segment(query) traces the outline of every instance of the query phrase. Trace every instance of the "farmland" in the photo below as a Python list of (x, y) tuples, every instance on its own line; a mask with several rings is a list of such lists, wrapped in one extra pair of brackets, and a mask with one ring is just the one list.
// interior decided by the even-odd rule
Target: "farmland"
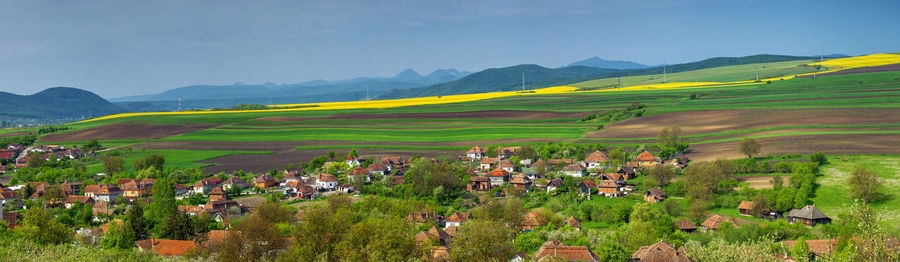
[[(684, 130), (684, 138), (692, 144), (690, 157), (701, 160), (741, 157), (734, 146), (744, 137), (755, 137), (763, 144), (762, 154), (807, 153), (818, 150), (831, 154), (875, 154), (894, 153), (900, 138), (900, 74), (896, 71), (863, 70), (859, 73), (754, 82), (757, 70), (766, 78), (811, 73), (810, 60), (733, 66), (670, 74), (666, 78), (681, 82), (661, 83), (654, 76), (622, 77), (623, 88), (602, 88), (616, 79), (600, 79), (528, 93), (507, 92), (443, 97), (404, 100), (361, 101), (356, 103), (287, 105), (271, 110), (155, 113), (112, 116), (68, 125), (70, 129), (42, 137), (39, 142), (45, 144), (82, 144), (91, 139), (98, 139), (107, 147), (129, 146), (137, 150), (209, 150), (217, 152), (275, 152), (270, 155), (244, 154), (214, 154), (205, 159), (190, 158), (211, 171), (232, 171), (239, 169), (257, 172), (305, 160), (329, 152), (356, 149), (366, 155), (418, 155), (455, 157), (473, 145), (517, 145), (556, 141), (632, 147), (655, 143), (656, 132), (663, 127), (678, 126)], [(830, 72), (842, 64), (880, 66), (898, 59), (889, 55), (869, 59), (851, 58), (825, 61)], [(599, 89), (594, 91), (572, 91), (576, 88)]]

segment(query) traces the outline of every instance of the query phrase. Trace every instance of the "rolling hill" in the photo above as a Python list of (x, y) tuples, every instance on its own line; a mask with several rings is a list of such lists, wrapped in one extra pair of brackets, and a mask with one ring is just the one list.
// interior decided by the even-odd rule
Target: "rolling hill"
[(31, 95), (20, 95), (4, 92), (0, 92), (0, 105), (0, 119), (12, 122), (27, 120), (61, 122), (125, 112), (121, 107), (115, 105), (91, 92), (75, 88), (65, 87), (53, 87)]
[(578, 61), (568, 65), (569, 66), (587, 66), (600, 68), (615, 69), (641, 69), (651, 67), (651, 66), (646, 65), (629, 61), (605, 60), (595, 56), (584, 60)]

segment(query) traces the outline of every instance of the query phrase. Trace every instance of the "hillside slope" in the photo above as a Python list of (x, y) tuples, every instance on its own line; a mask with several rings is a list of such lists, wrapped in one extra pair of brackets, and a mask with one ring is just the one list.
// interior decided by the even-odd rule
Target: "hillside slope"
[(0, 119), (7, 121), (19, 121), (24, 119), (43, 120), (69, 120), (94, 117), (125, 112), (122, 108), (113, 104), (97, 95), (91, 92), (75, 88), (65, 87), (53, 87), (31, 95), (18, 95), (5, 92), (0, 92), (0, 112)]

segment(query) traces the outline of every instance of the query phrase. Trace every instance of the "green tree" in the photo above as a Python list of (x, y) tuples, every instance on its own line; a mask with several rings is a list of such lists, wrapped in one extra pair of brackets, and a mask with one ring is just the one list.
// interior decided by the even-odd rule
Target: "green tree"
[(124, 170), (124, 158), (121, 156), (117, 156), (109, 155), (104, 158), (103, 162), (104, 168), (106, 173), (111, 176), (120, 173)]
[(359, 156), (359, 155), (356, 149), (352, 149), (348, 154), (348, 157), (358, 158)]
[(170, 215), (161, 223), (162, 227), (160, 234), (160, 238), (182, 240), (187, 240), (194, 237), (196, 233), (194, 230), (190, 216), (185, 213), (176, 210), (175, 212)]
[(274, 224), (288, 222), (291, 218), (291, 211), (288, 209), (275, 202), (264, 202), (255, 209), (254, 215), (258, 216), (264, 220), (270, 223)]
[(800, 260), (801, 261), (808, 261), (810, 256), (810, 252), (809, 247), (805, 239), (805, 237), (801, 236), (795, 243), (791, 251), (791, 255), (795, 258)]
[(59, 244), (71, 242), (74, 238), (73, 232), (63, 224), (57, 221), (42, 208), (29, 208), (26, 212), (19, 226), (16, 230), (22, 236), (26, 239), (41, 244)]
[(682, 129), (677, 126), (671, 126), (662, 129), (658, 132), (657, 141), (661, 149), (662, 148), (669, 148), (676, 152), (683, 152), (687, 147), (682, 138), (681, 139)]
[(421, 258), (420, 250), (416, 247), (414, 238), (408, 233), (407, 224), (398, 219), (379, 219), (376, 218), (364, 220), (352, 226), (337, 245), (335, 252), (341, 256), (341, 260), (346, 261), (409, 261)]
[(820, 151), (816, 151), (814, 154), (810, 155), (810, 158), (811, 162), (815, 162), (816, 163), (820, 166), (825, 164), (828, 163), (827, 159), (825, 154)]
[(748, 156), (748, 158), (752, 158), (752, 156), (760, 152), (761, 146), (755, 139), (751, 138), (747, 137), (749, 138), (745, 138), (740, 142), (739, 147), (739, 151), (744, 154)]
[(123, 229), (129, 232), (135, 238), (131, 242), (138, 240), (145, 239), (149, 237), (148, 226), (145, 220), (144, 215), (143, 209), (140, 204), (135, 204), (128, 207), (123, 221), (124, 225)]
[(327, 154), (327, 156), (330, 161), (334, 161), (335, 157), (336, 157), (336, 153), (333, 151), (329, 151)]
[(42, 153), (32, 151), (34, 152), (28, 152), (28, 159), (26, 163), (26, 167), (33, 168), (38, 168), (44, 165), (46, 162)]
[(649, 181), (652, 181), (652, 187), (663, 187), (668, 185), (675, 173), (674, 169), (668, 165), (656, 165), (649, 170), (648, 175)]
[(631, 257), (626, 251), (624, 246), (621, 241), (616, 240), (620, 237), (610, 235), (603, 238), (603, 239), (600, 243), (599, 248), (596, 252), (599, 261), (619, 262), (623, 262), (630, 261)]
[(314, 208), (305, 212), (303, 222), (294, 230), (293, 235), (294, 240), (290, 252), (281, 257), (280, 260), (287, 261), (337, 261), (339, 257), (334, 251), (337, 245), (352, 224), (351, 213), (348, 207), (341, 207), (344, 205), (332, 205), (330, 202), (327, 206)]
[(503, 225), (492, 220), (471, 220), (460, 226), (450, 246), (450, 255), (451, 261), (507, 261), (512, 258), (515, 252), (511, 242), (513, 234), (512, 230)]
[(120, 223), (110, 221), (107, 231), (104, 235), (100, 240), (99, 244), (101, 247), (108, 248), (130, 249), (135, 246), (136, 237), (133, 231), (126, 229), (126, 226)]
[(90, 140), (88, 144), (84, 145), (84, 150), (89, 151), (96, 151), (101, 149), (102, 147), (102, 145), (97, 141), (99, 140), (93, 139), (95, 140)]
[(539, 157), (539, 156), (536, 150), (532, 147), (528, 145), (523, 145), (518, 151), (517, 149), (516, 155), (522, 159), (529, 159), (533, 160)]
[(163, 178), (156, 181), (153, 188), (153, 200), (149, 205), (146, 214), (149, 223), (156, 226), (154, 230), (157, 234), (160, 234), (166, 230), (163, 221), (174, 215), (177, 211), (177, 204), (175, 200), (175, 191), (174, 182), (167, 178)]
[(165, 156), (158, 154), (152, 154), (149, 156), (136, 160), (133, 165), (133, 169), (137, 171), (138, 170), (143, 170), (152, 167), (158, 170), (163, 170), (165, 162)]
[(883, 181), (876, 173), (864, 167), (857, 167), (851, 174), (848, 182), (850, 187), (850, 196), (860, 200), (864, 203), (869, 203), (882, 197), (883, 195)]

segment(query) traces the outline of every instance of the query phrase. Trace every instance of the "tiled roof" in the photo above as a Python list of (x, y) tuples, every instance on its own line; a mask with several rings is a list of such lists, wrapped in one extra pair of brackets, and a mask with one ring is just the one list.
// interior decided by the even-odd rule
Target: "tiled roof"
[(98, 190), (94, 193), (97, 194), (104, 195), (113, 194), (117, 194), (121, 193), (121, 191), (117, 186), (110, 184), (103, 184), (105, 185), (100, 185)]
[(384, 165), (376, 162), (377, 163), (373, 163), (367, 167), (367, 171), (386, 171), (387, 169), (388, 168)]
[(607, 173), (603, 174), (603, 179), (610, 180), (618, 181), (623, 179), (623, 174), (617, 173)]
[(714, 229), (718, 229), (721, 224), (721, 223), (726, 222), (726, 221), (731, 223), (734, 224), (734, 221), (730, 218), (718, 214), (714, 214), (701, 224), (701, 225), (705, 227)]
[(499, 162), (499, 158), (490, 158), (484, 157), (486, 158), (482, 158), (480, 163), (483, 164), (497, 164)]
[(318, 181), (325, 182), (338, 182), (338, 178), (333, 175), (326, 173), (322, 173), (318, 175), (316, 180)]
[(673, 221), (676, 225), (678, 229), (683, 230), (696, 230), (697, 228), (692, 222), (685, 220), (679, 220), (677, 221)]
[(533, 212), (529, 212), (524, 216), (522, 225), (526, 227), (534, 227), (546, 225), (546, 223), (542, 222), (539, 218), (537, 214)]
[[(225, 184), (246, 184), (246, 181), (237, 176), (232, 176), (224, 182), (222, 183)], [(285, 179), (287, 179), (289, 175), (285, 175)]]
[(360, 167), (356, 167), (347, 174), (350, 175), (371, 175), (371, 173), (367, 171), (367, 170)]
[(615, 181), (609, 180), (603, 180), (599, 182), (598, 187), (603, 188), (618, 188), (619, 186)]
[(481, 147), (477, 145), (468, 150), (467, 153), (472, 153), (481, 154), (485, 153), (485, 148)]
[(636, 161), (656, 161), (655, 156), (654, 156), (650, 153), (647, 151), (643, 151), (636, 159)]
[(155, 239), (147, 239), (136, 241), (136, 245), (143, 250), (149, 250), (161, 256), (177, 256), (184, 255), (187, 251), (196, 247), (196, 245), (193, 241), (179, 240)]
[(507, 160), (503, 160), (499, 163), (499, 167), (504, 168), (502, 167), (509, 168), (513, 168), (514, 166), (514, 165), (511, 161)]
[[(809, 248), (809, 251), (819, 256), (830, 254), (834, 249), (836, 243), (835, 239), (825, 239), (823, 240), (805, 240)], [(786, 250), (792, 250), (797, 241), (795, 240), (791, 240), (789, 241), (783, 241), (781, 242)]]
[(392, 176), (391, 179), (391, 185), (396, 185), (403, 184), (405, 181), (405, 177), (401, 176)]
[(588, 155), (585, 160), (587, 162), (597, 163), (610, 161), (610, 158), (604, 153), (598, 150)]
[(598, 261), (598, 257), (588, 248), (583, 246), (566, 246), (558, 241), (548, 241), (543, 244), (535, 254), (534, 258), (537, 260), (541, 260), (545, 258), (557, 258), (566, 261)]
[(486, 176), (501, 177), (509, 176), (510, 174), (509, 172), (503, 169), (498, 168), (496, 169), (495, 169), (486, 175)]
[(650, 194), (650, 196), (659, 197), (666, 196), (666, 193), (660, 188), (651, 188), (646, 192)]
[(552, 165), (565, 164), (571, 164), (575, 162), (575, 159), (549, 159), (547, 162)]
[(754, 205), (754, 202), (752, 201), (741, 201), (738, 207), (738, 209), (752, 209)]
[(827, 219), (828, 217), (823, 213), (814, 206), (816, 205), (807, 205), (800, 209), (794, 209), (789, 212), (787, 216), (791, 217), (807, 219), (813, 220), (816, 219)]
[(582, 171), (586, 169), (580, 165), (576, 164), (572, 164), (574, 165), (569, 165), (564, 168), (563, 171)]
[(261, 183), (272, 182), (276, 180), (267, 174), (262, 174), (262, 175), (255, 177), (254, 180), (255, 183)]
[(570, 218), (565, 223), (574, 228), (581, 228), (580, 223), (576, 218), (575, 220), (574, 216), (570, 216)]
[(530, 184), (531, 182), (529, 178), (523, 174), (519, 174), (511, 179), (510, 183), (513, 184)]
[(94, 185), (86, 185), (84, 189), (84, 193), (94, 193), (98, 191), (99, 191), (99, 189), (100, 185), (92, 184)]
[(469, 212), (455, 212), (449, 216), (446, 220), (448, 222), (464, 222), (468, 220), (471, 215)]
[(66, 203), (69, 204), (79, 202), (83, 204), (85, 204), (93, 200), (92, 198), (85, 196), (81, 196), (71, 195), (66, 199)]
[(225, 195), (225, 192), (219, 187), (215, 187), (207, 194), (212, 195)]
[(678, 250), (666, 243), (661, 241), (653, 245), (647, 246), (643, 246), (640, 248), (633, 254), (632, 259), (644, 262), (683, 262), (692, 261), (685, 256), (683, 248)]

